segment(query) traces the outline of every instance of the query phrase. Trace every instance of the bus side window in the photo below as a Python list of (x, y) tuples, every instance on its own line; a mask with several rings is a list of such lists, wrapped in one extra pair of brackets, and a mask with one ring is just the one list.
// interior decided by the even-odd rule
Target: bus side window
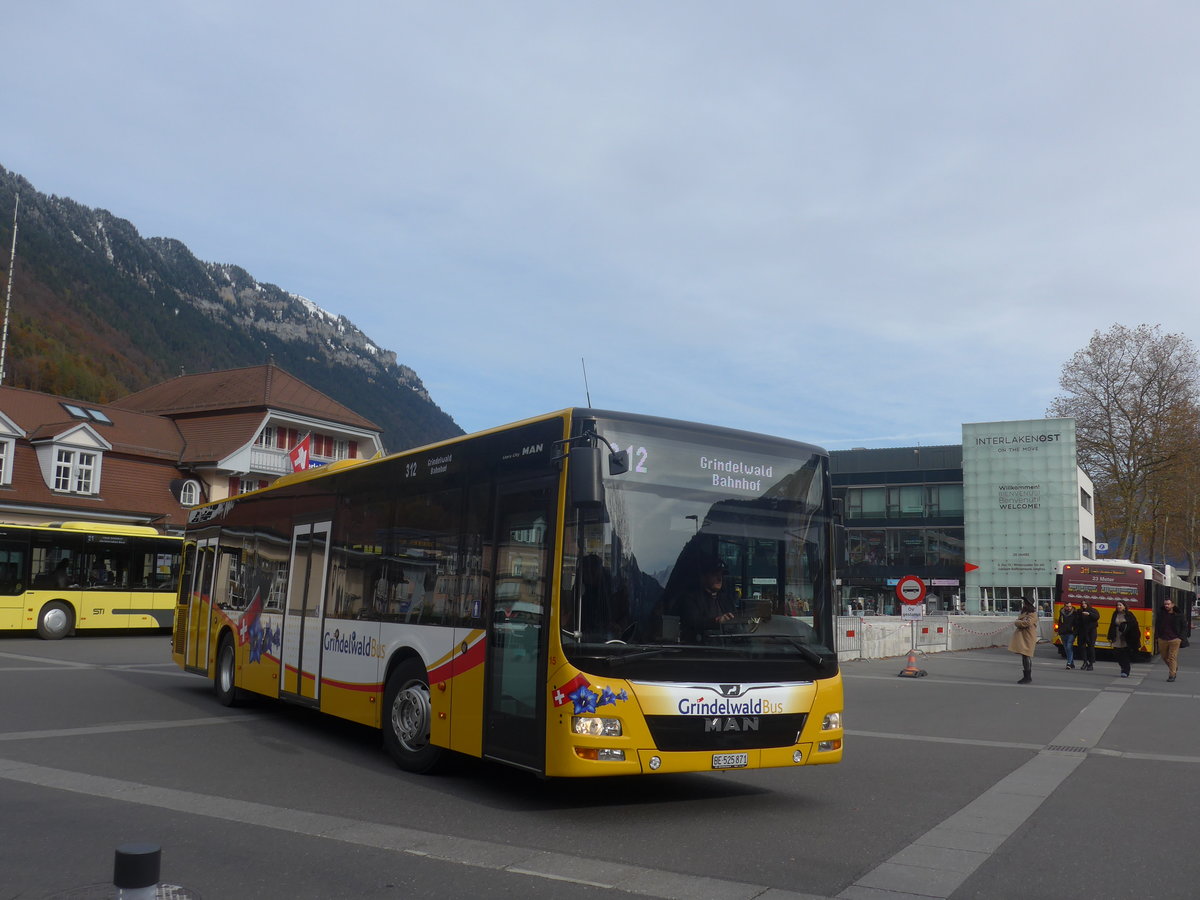
[(6, 562), (0, 565), (0, 594), (7, 595), (14, 595), (22, 592), (22, 587), (19, 576), (19, 567), (16, 563)]
[(23, 593), (26, 586), (24, 573), (26, 566), (26, 556), (25, 547), (19, 544), (12, 544), (0, 543), (0, 595), (17, 595)]

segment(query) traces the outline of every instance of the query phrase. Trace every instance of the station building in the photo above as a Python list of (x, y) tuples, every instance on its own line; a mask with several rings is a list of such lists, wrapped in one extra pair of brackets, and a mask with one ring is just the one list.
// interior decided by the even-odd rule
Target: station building
[(847, 528), (848, 566), (841, 578), (842, 612), (889, 615), (899, 614), (895, 587), (900, 578), (914, 574), (926, 582), (928, 611), (1012, 614), (1028, 597), (1048, 616), (1051, 606), (1057, 560), (1095, 557), (1095, 529), (1092, 482), (1078, 466), (1074, 418), (963, 424), (963, 444), (837, 451), (830, 452), (834, 495), (842, 500)]
[(291, 451), (300, 443), (306, 448), (307, 466), (374, 456), (383, 452), (380, 427), (272, 364), (181, 376), (106, 404), (0, 386), (0, 520), (24, 525), (71, 520), (153, 526), (164, 532), (180, 532), (193, 505), (264, 487), (294, 467)]

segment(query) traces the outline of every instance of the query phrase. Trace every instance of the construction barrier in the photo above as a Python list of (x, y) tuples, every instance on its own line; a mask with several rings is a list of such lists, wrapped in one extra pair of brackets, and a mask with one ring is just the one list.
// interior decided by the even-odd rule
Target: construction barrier
[[(836, 618), (838, 660), (883, 659), (904, 656), (914, 648), (924, 653), (963, 650), (1007, 645), (1013, 632), (1015, 616), (934, 615), (909, 622), (895, 616), (840, 616)], [(1039, 640), (1053, 641), (1053, 628), (1050, 618), (1041, 618), (1039, 622)]]

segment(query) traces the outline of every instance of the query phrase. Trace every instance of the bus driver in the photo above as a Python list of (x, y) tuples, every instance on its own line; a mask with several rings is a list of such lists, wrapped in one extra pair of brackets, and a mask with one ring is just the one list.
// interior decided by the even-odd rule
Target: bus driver
[(735, 618), (735, 614), (728, 606), (724, 591), (725, 567), (718, 557), (708, 557), (702, 563), (697, 582), (682, 595), (680, 602), (680, 612), (682, 637), (687, 641), (700, 641), (704, 633), (731, 621)]

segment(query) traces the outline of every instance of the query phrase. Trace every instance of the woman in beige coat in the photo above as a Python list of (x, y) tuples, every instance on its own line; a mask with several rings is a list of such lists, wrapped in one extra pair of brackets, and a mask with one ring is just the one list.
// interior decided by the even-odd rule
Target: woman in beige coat
[(1031, 683), (1032, 658), (1034, 654), (1038, 632), (1036, 608), (1031, 600), (1025, 599), (1020, 614), (1014, 623), (1015, 629), (1007, 649), (1012, 652), (1020, 654), (1022, 658), (1023, 676), (1017, 684), (1026, 684)]

